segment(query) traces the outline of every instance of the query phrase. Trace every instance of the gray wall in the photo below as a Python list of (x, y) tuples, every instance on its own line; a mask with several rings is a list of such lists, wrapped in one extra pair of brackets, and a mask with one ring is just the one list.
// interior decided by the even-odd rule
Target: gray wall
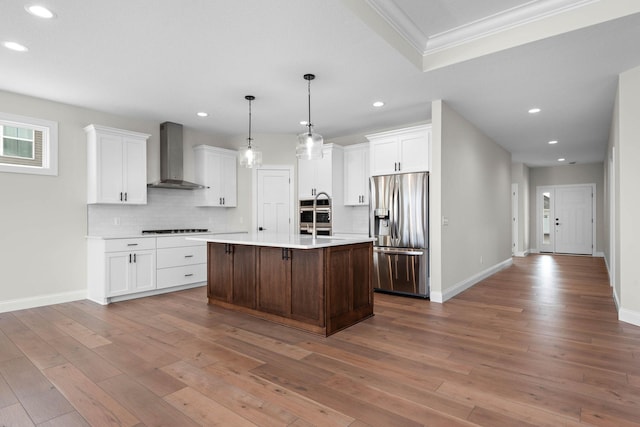
[(522, 163), (512, 163), (512, 183), (518, 184), (518, 224), (517, 234), (518, 232), (517, 246), (514, 250), (514, 254), (518, 256), (524, 256), (530, 251), (530, 229), (529, 225), (530, 219), (530, 168)]
[(536, 189), (540, 186), (567, 185), (584, 184), (596, 184), (596, 252), (603, 252), (605, 243), (604, 238), (604, 212), (603, 208), (604, 192), (604, 170), (603, 163), (592, 163), (594, 164), (572, 165), (556, 166), (552, 167), (530, 168), (530, 196), (529, 200), (530, 234), (530, 249), (537, 250), (536, 195)]
[[(432, 291), (437, 299), (446, 300), (464, 288), (469, 280), (511, 259), (511, 154), (505, 150), (481, 132), (472, 124), (442, 101), (435, 101), (432, 106), (433, 116), (433, 133), (430, 220), (432, 264)], [(442, 225), (442, 218), (448, 219), (448, 225)]]
[(615, 226), (614, 239), (611, 243), (615, 248), (616, 258), (613, 267), (616, 273), (614, 286), (619, 306), (619, 318), (640, 326), (640, 247), (637, 242), (640, 231), (638, 220), (640, 216), (640, 200), (638, 188), (640, 181), (640, 145), (638, 141), (640, 135), (640, 66), (620, 74), (618, 93), (613, 119), (613, 127), (609, 150), (614, 153), (615, 189), (613, 197), (615, 201), (615, 209), (612, 214)]
[[(22, 95), (0, 91), (0, 104), (2, 112), (50, 120), (58, 122), (58, 176), (35, 175), (0, 172), (0, 234), (1, 238), (0, 251), (0, 312), (16, 308), (21, 305), (41, 305), (86, 297), (86, 263), (87, 208), (86, 201), (86, 136), (83, 128), (91, 123), (151, 134), (147, 147), (147, 177), (149, 182), (159, 179), (159, 122), (132, 119)], [(215, 145), (215, 136), (199, 134), (185, 130), (185, 177), (193, 180), (193, 160), (190, 146), (206, 142)]]

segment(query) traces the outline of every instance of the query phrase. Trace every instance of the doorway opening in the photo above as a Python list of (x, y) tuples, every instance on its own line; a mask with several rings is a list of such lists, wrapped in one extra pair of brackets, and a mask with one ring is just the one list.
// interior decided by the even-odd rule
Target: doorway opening
[(595, 218), (595, 184), (582, 184), (578, 185), (537, 187), (537, 236), (539, 252), (589, 255), (593, 255), (595, 250), (596, 223)]

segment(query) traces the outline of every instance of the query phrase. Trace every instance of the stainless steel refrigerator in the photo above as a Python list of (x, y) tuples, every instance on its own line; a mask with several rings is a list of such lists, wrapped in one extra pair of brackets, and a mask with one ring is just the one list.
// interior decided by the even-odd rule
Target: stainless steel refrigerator
[(414, 173), (376, 176), (370, 178), (370, 237), (374, 237), (374, 289), (384, 292), (429, 298), (429, 277), (428, 192), (429, 172)]

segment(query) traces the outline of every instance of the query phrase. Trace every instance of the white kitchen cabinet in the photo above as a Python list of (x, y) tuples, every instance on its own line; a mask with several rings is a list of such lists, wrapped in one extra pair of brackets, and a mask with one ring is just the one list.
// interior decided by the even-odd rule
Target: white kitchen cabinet
[(84, 129), (87, 134), (87, 170), (88, 174), (87, 193), (87, 204), (147, 204), (147, 198), (146, 154), (147, 140), (151, 135), (91, 124)]
[(370, 142), (370, 172), (372, 176), (379, 175), (425, 171), (429, 171), (429, 161), (431, 133), (431, 125), (423, 125), (369, 135), (366, 137)]
[(194, 146), (195, 168), (195, 181), (204, 185), (209, 188), (199, 190), (195, 190), (197, 199), (196, 206), (202, 206), (227, 207), (236, 207), (237, 203), (237, 175), (236, 152), (232, 150), (223, 149), (206, 145)]
[(107, 304), (114, 297), (120, 297), (154, 290), (156, 286), (156, 238), (124, 238), (120, 239), (88, 239), (88, 298), (102, 304)]
[(207, 248), (205, 242), (198, 242), (186, 240), (184, 236), (170, 236), (168, 237), (158, 237), (157, 242), (157, 289), (163, 289), (176, 286), (180, 286), (207, 281)]
[(156, 288), (155, 277), (156, 270), (155, 265), (155, 250), (147, 250), (145, 251), (137, 251), (108, 253), (105, 255), (106, 269), (106, 296), (110, 297), (151, 290)]
[(305, 159), (298, 159), (298, 194), (300, 199), (313, 198), (318, 193), (323, 191), (328, 193), (333, 197), (332, 187), (333, 183), (334, 158), (337, 154), (336, 152), (342, 148), (331, 144), (325, 144), (323, 148), (323, 155), (322, 159), (307, 160)]
[(369, 201), (369, 144), (363, 143), (344, 147), (344, 204), (348, 206), (353, 206), (368, 205)]

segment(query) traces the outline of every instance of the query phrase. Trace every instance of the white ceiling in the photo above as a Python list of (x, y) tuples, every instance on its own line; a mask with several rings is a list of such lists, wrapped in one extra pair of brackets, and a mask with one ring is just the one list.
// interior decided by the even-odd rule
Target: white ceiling
[[(19, 53), (0, 48), (0, 89), (142, 119), (178, 122), (192, 128), (222, 136), (246, 135), (248, 118), (247, 94), (253, 95), (253, 133), (299, 133), (307, 111), (307, 82), (301, 77), (308, 72), (318, 76), (312, 83), (312, 120), (325, 139), (369, 132), (426, 120), (431, 118), (431, 100), (443, 99), (513, 154), (513, 159), (534, 166), (555, 165), (559, 156), (578, 163), (603, 161), (608, 136), (618, 73), (640, 65), (640, 13), (544, 38), (509, 42), (520, 46), (497, 48), (494, 53), (472, 55), (426, 72), (410, 58), (412, 54), (395, 47), (392, 39), (400, 34), (423, 55), (437, 36), (472, 31), (527, 10), (544, 6), (549, 29), (559, 34), (549, 7), (579, 2), (565, 14), (575, 13), (584, 4), (611, 4), (612, 0), (525, 0), (210, 0), (42, 0), (57, 16), (47, 22), (26, 14), (22, 0), (4, 1), (0, 18), (0, 41), (13, 40), (28, 46), (29, 52)], [(363, 7), (382, 13), (397, 34), (385, 34)], [(387, 102), (383, 109), (374, 109), (370, 103), (379, 99)], [(534, 117), (526, 113), (534, 105), (544, 110)], [(196, 111), (208, 111), (209, 118), (196, 117)], [(459, 39), (450, 46), (476, 43)], [(551, 138), (561, 141), (553, 147), (546, 144)], [(514, 33), (504, 32), (505, 40)]]

